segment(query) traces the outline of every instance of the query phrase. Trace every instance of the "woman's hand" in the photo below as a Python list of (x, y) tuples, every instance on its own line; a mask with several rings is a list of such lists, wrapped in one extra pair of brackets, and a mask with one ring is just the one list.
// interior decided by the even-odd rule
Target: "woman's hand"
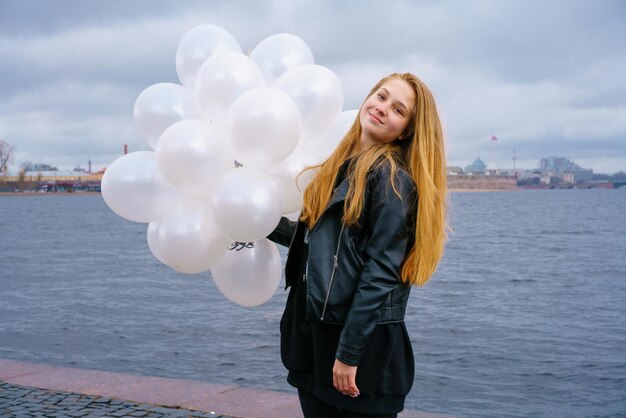
[(343, 394), (353, 397), (357, 397), (360, 393), (355, 383), (357, 368), (357, 366), (348, 365), (335, 358), (333, 369), (333, 384), (336, 389)]

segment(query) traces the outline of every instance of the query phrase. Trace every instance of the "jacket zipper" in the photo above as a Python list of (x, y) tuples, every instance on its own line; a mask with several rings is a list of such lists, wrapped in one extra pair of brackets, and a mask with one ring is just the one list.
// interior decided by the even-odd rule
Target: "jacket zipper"
[[(305, 263), (305, 271), (303, 275), (303, 282), (306, 282), (308, 278), (309, 252), (308, 250), (307, 252), (307, 257)], [(309, 243), (310, 237), (310, 233), (311, 231), (306, 226), (304, 238), (304, 243), (308, 245)], [(338, 188), (338, 186), (333, 189), (333, 193), (335, 193)], [(294, 237), (292, 237), (292, 242), (290, 243), (290, 247), (293, 242), (293, 238), (296, 238), (294, 233)], [(326, 208), (320, 217), (324, 215), (324, 214), (328, 208)], [(314, 225), (313, 230), (315, 227)], [(309, 248), (310, 250), (310, 245)]]
[[(307, 251), (307, 255), (305, 263), (305, 271), (303, 275), (303, 282), (306, 282), (308, 277), (308, 269), (309, 263), (308, 248)], [(304, 239), (304, 243), (308, 245), (309, 243), (309, 236), (310, 232), (308, 228), (306, 228), (305, 231)]]
[(329, 282), (327, 293), (324, 304), (320, 320), (324, 321), (325, 312), (327, 307), (327, 304), (329, 299), (330, 293), (335, 275), (338, 268), (338, 257), (340, 245), (341, 238), (345, 227), (345, 225), (342, 221), (342, 225), (337, 243), (336, 253), (333, 256), (333, 268)]

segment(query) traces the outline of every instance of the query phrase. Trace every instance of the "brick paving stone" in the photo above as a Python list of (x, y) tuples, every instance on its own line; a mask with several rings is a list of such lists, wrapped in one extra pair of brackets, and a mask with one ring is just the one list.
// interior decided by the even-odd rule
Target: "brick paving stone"
[(177, 417), (190, 416), (191, 412), (192, 411), (178, 410), (172, 410), (168, 415), (168, 416), (173, 417)]
[(115, 416), (120, 417), (127, 415), (133, 412), (134, 412), (134, 410), (129, 408), (126, 408), (115, 411), (111, 415)]
[(51, 407), (44, 408), (44, 411), (49, 414), (53, 414), (58, 412), (59, 411), (63, 409), (63, 408), (58, 407), (54, 406), (49, 406)]
[(156, 406), (158, 407), (153, 407), (149, 408), (149, 411), (152, 412), (162, 414), (167, 414), (171, 412), (172, 410), (172, 408), (162, 407), (160, 407)]
[(113, 400), (110, 398), (102, 397), (98, 397), (93, 400), (93, 403), (98, 403), (96, 404), (103, 403), (109, 403)]
[(93, 399), (91, 399), (87, 397), (81, 397), (76, 403), (76, 404), (83, 405), (87, 405), (93, 402)]
[(9, 418), (31, 418), (35, 417), (58, 418), (108, 418), (129, 416), (134, 417), (153, 418), (182, 417), (205, 418), (232, 418), (227, 416), (213, 414), (205, 411), (188, 410), (179, 408), (140, 403), (99, 396), (95, 396), (25, 387), (10, 384), (0, 381), (0, 416)]

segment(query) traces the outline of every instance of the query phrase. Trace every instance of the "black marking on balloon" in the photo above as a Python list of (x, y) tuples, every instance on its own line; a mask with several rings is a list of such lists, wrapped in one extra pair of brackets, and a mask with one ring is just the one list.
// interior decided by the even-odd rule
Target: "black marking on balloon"
[(255, 243), (253, 242), (247, 242), (249, 243), (243, 242), (234, 241), (230, 243), (229, 249), (230, 251), (234, 250), (236, 251), (240, 251), (244, 249), (245, 248), (255, 248)]

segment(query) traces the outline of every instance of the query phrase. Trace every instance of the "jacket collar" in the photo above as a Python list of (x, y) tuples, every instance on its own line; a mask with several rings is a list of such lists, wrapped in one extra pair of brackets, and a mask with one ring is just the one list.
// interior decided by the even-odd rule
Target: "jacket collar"
[(347, 177), (336, 187), (333, 193), (329, 202), (324, 211), (324, 212), (332, 206), (337, 203), (345, 200), (349, 187), (349, 182)]
[(336, 187), (326, 207), (320, 216), (314, 228), (319, 224), (321, 220), (332, 206), (345, 200), (349, 187), (349, 182), (347, 178), (346, 178)]

